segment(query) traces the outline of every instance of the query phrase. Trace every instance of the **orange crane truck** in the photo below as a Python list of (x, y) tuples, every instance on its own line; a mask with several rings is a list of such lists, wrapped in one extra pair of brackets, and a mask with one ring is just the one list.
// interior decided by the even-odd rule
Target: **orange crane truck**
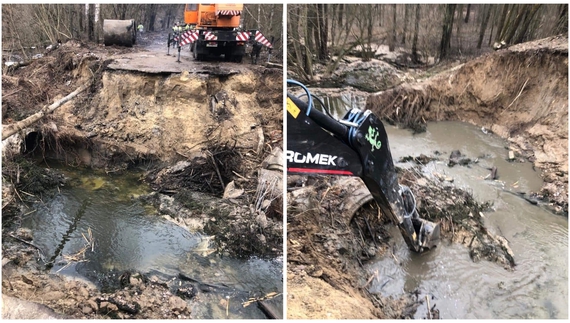
[(240, 26), (240, 20), (243, 10), (243, 4), (186, 4), (184, 14), (184, 22), (192, 29), (180, 32), (181, 33), (173, 39), (178, 43), (179, 48), (187, 44), (191, 44), (194, 59), (199, 60), (203, 60), (210, 56), (220, 57), (222, 54), (227, 61), (241, 62), (246, 52), (246, 43), (249, 41), (256, 41), (272, 49), (271, 43), (258, 30), (243, 30)]

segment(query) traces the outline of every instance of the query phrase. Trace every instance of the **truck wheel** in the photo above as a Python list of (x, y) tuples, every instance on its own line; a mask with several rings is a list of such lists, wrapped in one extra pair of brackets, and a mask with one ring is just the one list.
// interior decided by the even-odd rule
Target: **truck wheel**
[(243, 58), (243, 55), (237, 55), (235, 56), (234, 57), (234, 61), (238, 63), (241, 63)]

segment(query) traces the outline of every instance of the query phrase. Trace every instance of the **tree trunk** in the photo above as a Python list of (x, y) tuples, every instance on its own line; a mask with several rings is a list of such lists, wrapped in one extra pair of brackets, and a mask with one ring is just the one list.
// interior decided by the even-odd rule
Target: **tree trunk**
[(396, 37), (397, 39), (396, 24), (396, 4), (393, 4), (392, 7), (393, 16), (392, 23), (392, 33), (389, 44), (389, 51), (391, 52), (395, 50), (396, 42), (397, 42)]
[(288, 38), (291, 39), (290, 44), (288, 48), (292, 50), (287, 50), (288, 62), (289, 66), (296, 66), (296, 70), (303, 80), (307, 79), (303, 69), (303, 58), (300, 41), (299, 29), (301, 9), (301, 5), (290, 5), (295, 6), (289, 10), (294, 11), (295, 15), (289, 15), (289, 18), (287, 22), (288, 26)]
[(407, 27), (409, 22), (409, 9), (411, 5), (407, 4), (405, 4), (404, 7), (405, 9), (403, 31), (402, 36), (402, 40), (401, 42), (404, 46), (406, 42)]
[(458, 12), (458, 22), (456, 25), (456, 32), (457, 46), (459, 49), (460, 50), (462, 49), (461, 34), (461, 29), (462, 25), (461, 20), (462, 20), (463, 4), (458, 4), (457, 7), (456, 11)]
[(95, 4), (89, 4), (89, 8), (88, 33), (88, 37), (89, 41), (95, 41), (95, 31), (96, 27), (95, 20)]
[(524, 16), (528, 14), (532, 5), (522, 5), (519, 9), (517, 14), (513, 22), (506, 26), (507, 27), (507, 33), (506, 31), (505, 36), (503, 39), (507, 44), (511, 44), (511, 42), (514, 36), (522, 21)]
[(507, 4), (503, 4), (502, 12), (500, 16), (499, 17), (499, 23), (497, 24), (497, 28), (495, 40), (497, 42), (499, 42), (503, 39), (501, 39), (503, 32), (505, 22), (507, 15), (509, 11), (509, 5)]
[(527, 35), (530, 26), (537, 12), (541, 6), (541, 4), (535, 4), (531, 5), (526, 5), (525, 7), (527, 12), (526, 12), (524, 20), (520, 25), (521, 27), (513, 43), (514, 44), (522, 43)]
[(78, 9), (78, 20), (79, 26), (78, 35), (77, 35), (79, 39), (83, 39), (84, 35), (85, 26), (84, 25), (84, 16), (82, 13), (83, 9), (81, 4), (79, 4), (77, 5)]
[(307, 56), (311, 52), (316, 51), (316, 43), (318, 43), (318, 32), (316, 29), (316, 16), (317, 16), (315, 8), (316, 4), (306, 4), (306, 27), (304, 35), (305, 44), (307, 49)]
[(319, 60), (323, 61), (326, 59), (328, 52), (328, 33), (326, 9), (328, 5), (326, 4), (317, 4), (316, 6), (317, 20), (316, 18), (317, 25), (317, 29), (316, 29), (318, 36), (316, 40), (317, 42), (317, 56)]
[(415, 15), (416, 15), (415, 20), (414, 33), (412, 43), (412, 55), (413, 59), (416, 63), (419, 62), (419, 59), (417, 51), (418, 34), (419, 30), (420, 20), (421, 15), (420, 12), (420, 4), (416, 4)]
[(338, 25), (341, 30), (343, 27), (344, 8), (344, 5), (342, 4), (338, 4)]
[(102, 29), (100, 25), (100, 4), (95, 4), (94, 17), (93, 19), (94, 23), (94, 35), (95, 41), (98, 45), (99, 42), (99, 37), (101, 28)]
[(261, 6), (259, 3), (257, 6), (257, 30), (260, 30), (261, 28), (260, 22), (261, 20)]
[(481, 23), (479, 37), (477, 45), (477, 49), (481, 49), (482, 44), (485, 32), (489, 19), (491, 11), (491, 6), (493, 5), (488, 4), (484, 5), (483, 4), (482, 13), (483, 17)]
[(442, 36), (440, 44), (440, 60), (442, 60), (447, 56), (450, 46), (453, 27), (453, 21), (456, 5), (454, 4), (445, 4), (445, 12), (443, 26)]
[(91, 38), (90, 31), (91, 21), (89, 11), (90, 13), (90, 6), (89, 4), (85, 4), (85, 39), (91, 40), (92, 36)]
[(51, 105), (43, 107), (40, 111), (30, 116), (25, 119), (10, 125), (3, 126), (2, 133), (2, 141), (9, 137), (18, 132), (28, 127), (36, 122), (40, 120), (44, 117), (49, 114), (62, 105), (72, 99), (90, 86), (91, 82), (88, 82), (77, 89), (62, 99), (55, 102)]
[(372, 8), (369, 8), (371, 9), (367, 11), (367, 33), (366, 48), (362, 49), (364, 50), (364, 54), (363, 58), (367, 61), (371, 60), (374, 55), (372, 51), (372, 47), (373, 31), (374, 22)]
[(467, 24), (469, 21), (471, 8), (471, 4), (467, 4), (467, 9), (464, 21)]
[(148, 10), (148, 22), (147, 20), (148, 27), (148, 31), (155, 31), (155, 27), (154, 26), (156, 18), (157, 4), (150, 4)]
[[(495, 21), (496, 19), (496, 15), (499, 9), (498, 10), (498, 5), (492, 4), (490, 4), (491, 8), (490, 9), (492, 12), (493, 19), (491, 19), (491, 21)], [(491, 25), (491, 29), (488, 42), (488, 46), (491, 46), (493, 37), (492, 38), (495, 25), (495, 23), (492, 23)]]

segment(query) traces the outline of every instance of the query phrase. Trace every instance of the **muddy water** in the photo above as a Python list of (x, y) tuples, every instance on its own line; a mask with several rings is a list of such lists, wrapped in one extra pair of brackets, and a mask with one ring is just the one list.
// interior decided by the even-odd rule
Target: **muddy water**
[[(226, 318), (226, 306), (219, 301), (230, 297), (229, 318), (265, 318), (264, 314), (254, 305), (244, 308), (241, 304), (249, 298), (251, 293), (261, 296), (271, 292), (282, 292), (282, 260), (269, 261), (257, 259), (241, 260), (218, 256), (212, 248), (211, 239), (200, 232), (190, 232), (158, 216), (156, 210), (139, 202), (135, 197), (149, 192), (147, 187), (140, 184), (136, 174), (124, 175), (119, 177), (89, 172), (68, 171), (65, 175), (72, 179), (52, 200), (36, 205), (37, 211), (25, 218), (24, 225), (31, 229), (34, 241), (43, 251), (44, 260), (54, 262), (51, 272), (89, 280), (103, 290), (116, 287), (119, 275), (126, 270), (162, 275), (169, 278), (182, 273), (204, 283), (230, 286), (228, 290), (200, 295), (190, 303), (193, 318)], [(90, 231), (94, 241), (94, 248), (86, 251), (84, 255), (70, 261), (69, 256), (75, 255), (84, 247)]]
[[(390, 255), (369, 264), (367, 270), (378, 275), (369, 290), (386, 295), (394, 295), (419, 290), (422, 296), (430, 295), (430, 305), (439, 309), (442, 318), (502, 318), (568, 318), (568, 219), (553, 214), (543, 208), (533, 205), (516, 195), (516, 192), (538, 191), (542, 184), (540, 173), (533, 171), (531, 163), (507, 162), (506, 141), (491, 134), (485, 134), (479, 127), (457, 122), (428, 123), (427, 133), (412, 135), (410, 131), (386, 125), (392, 153), (397, 166), (404, 167), (408, 165), (396, 162), (403, 156), (417, 156), (422, 153), (433, 157), (435, 150), (441, 153), (441, 161), (431, 162), (422, 169), (429, 176), (439, 173), (454, 179), (453, 185), (473, 193), (477, 200), (493, 202), (494, 211), (485, 214), (485, 223), (491, 233), (501, 235), (507, 238), (514, 253), (517, 266), (513, 272), (506, 271), (501, 266), (485, 261), (474, 263), (470, 258), (467, 248), (456, 244), (442, 243), (437, 249), (421, 255), (410, 252), (397, 229), (392, 231), (396, 260)], [(450, 152), (456, 149), (471, 159), (479, 158), (479, 162), (469, 167), (457, 165), (451, 168), (446, 165)], [(493, 166), (498, 168), (499, 179), (495, 181), (485, 179)], [(427, 314), (426, 306), (421, 306), (415, 314), (415, 318), (425, 318)]]

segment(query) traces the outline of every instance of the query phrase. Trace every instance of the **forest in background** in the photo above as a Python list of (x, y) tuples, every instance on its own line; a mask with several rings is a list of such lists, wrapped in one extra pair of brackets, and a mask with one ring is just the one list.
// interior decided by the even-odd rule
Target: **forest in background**
[(300, 81), (311, 82), (315, 77), (314, 65), (318, 63), (326, 66), (324, 77), (330, 77), (346, 54), (357, 53), (365, 61), (371, 60), (380, 46), (387, 45), (390, 51), (398, 49), (410, 52), (413, 64), (425, 64), (431, 56), (438, 61), (477, 56), (504, 42), (506, 46), (568, 32), (568, 4), (287, 4), (287, 15), (288, 69), (297, 74)]
[[(171, 27), (178, 21), (184, 23), (184, 4), (32, 4), (2, 4), (2, 43), (4, 52), (17, 52), (27, 59), (32, 52), (30, 47), (39, 47), (43, 48), (59, 41), (63, 42), (72, 39), (102, 43), (103, 19), (134, 19), (137, 25), (142, 23), (146, 31), (165, 31), (165, 39)], [(259, 29), (269, 40), (273, 35), (274, 55), (282, 55), (283, 42), (282, 38), (283, 30), (283, 4), (246, 4), (242, 16), (242, 24), (245, 29)]]

